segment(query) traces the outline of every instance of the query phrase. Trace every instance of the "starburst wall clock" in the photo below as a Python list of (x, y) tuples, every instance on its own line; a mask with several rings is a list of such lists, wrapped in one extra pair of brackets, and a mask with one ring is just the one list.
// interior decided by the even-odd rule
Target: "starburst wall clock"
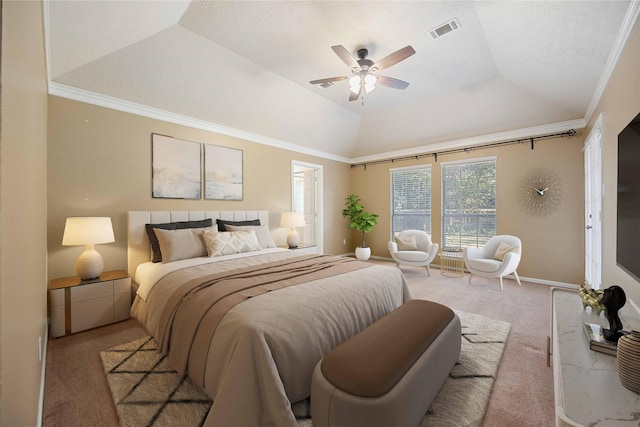
[(560, 206), (564, 198), (564, 190), (562, 182), (556, 173), (547, 169), (536, 169), (527, 174), (522, 181), (520, 188), (521, 201), (525, 211), (533, 215), (547, 215), (557, 210)]

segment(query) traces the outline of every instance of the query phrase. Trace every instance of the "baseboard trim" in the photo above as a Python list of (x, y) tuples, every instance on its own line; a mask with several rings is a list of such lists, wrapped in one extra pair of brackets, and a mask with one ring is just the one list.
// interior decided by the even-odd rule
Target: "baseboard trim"
[[(572, 289), (579, 289), (579, 285), (575, 284), (536, 278), (520, 276), (520, 280), (540, 284), (546, 285), (552, 287), (556, 287)], [(385, 261), (394, 262), (392, 258), (386, 257), (377, 256), (373, 256), (370, 258)], [(431, 264), (430, 267), (436, 268), (440, 269), (440, 265), (436, 264)], [(515, 280), (515, 275), (509, 275), (504, 277)], [(354, 254), (346, 254), (342, 256), (348, 256)]]
[(37, 427), (41, 427), (43, 422), (44, 408), (44, 391), (45, 385), (46, 363), (48, 340), (49, 328), (47, 324), (45, 329), (44, 338), (44, 342), (42, 350), (41, 376), (40, 385), (38, 406)]

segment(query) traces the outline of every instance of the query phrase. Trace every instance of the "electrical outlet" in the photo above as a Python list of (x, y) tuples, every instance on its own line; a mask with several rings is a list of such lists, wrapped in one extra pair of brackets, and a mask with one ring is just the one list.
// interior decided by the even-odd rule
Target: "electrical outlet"
[(347, 244), (347, 240), (345, 239), (343, 239), (343, 245), (346, 245)]

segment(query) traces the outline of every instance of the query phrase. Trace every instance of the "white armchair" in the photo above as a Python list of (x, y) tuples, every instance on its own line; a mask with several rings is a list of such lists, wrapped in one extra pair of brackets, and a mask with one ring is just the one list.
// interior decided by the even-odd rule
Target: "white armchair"
[[(388, 241), (388, 249), (392, 258), (396, 263), (399, 268), (400, 265), (419, 266), (426, 267), (428, 275), (430, 275), (429, 265), (435, 258), (437, 254), (439, 246), (437, 243), (432, 243), (431, 239), (428, 233), (420, 230), (404, 230), (398, 234), (395, 241)], [(399, 247), (397, 242), (401, 243)]]
[(500, 289), (503, 290), (503, 283), (502, 278), (507, 275), (513, 273), (519, 286), (522, 286), (516, 270), (519, 264), (521, 257), (522, 247), (521, 240), (517, 237), (509, 235), (499, 235), (491, 238), (483, 248), (463, 248), (463, 255), (465, 264), (470, 273), (469, 284), (473, 275), (488, 278), (498, 278), (500, 283)]

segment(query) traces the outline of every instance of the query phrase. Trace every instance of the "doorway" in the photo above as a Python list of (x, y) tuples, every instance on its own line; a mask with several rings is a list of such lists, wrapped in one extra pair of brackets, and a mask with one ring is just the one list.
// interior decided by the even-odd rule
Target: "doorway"
[(304, 212), (305, 224), (302, 243), (316, 245), (319, 253), (323, 253), (322, 224), (323, 166), (294, 160), (292, 163), (292, 210), (298, 212)]

